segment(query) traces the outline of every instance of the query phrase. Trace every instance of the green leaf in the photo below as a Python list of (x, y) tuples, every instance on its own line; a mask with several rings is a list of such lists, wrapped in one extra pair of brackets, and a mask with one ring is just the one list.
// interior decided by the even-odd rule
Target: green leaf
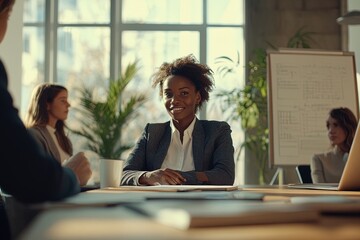
[[(218, 91), (215, 95), (220, 101), (222, 111), (226, 113), (231, 113), (228, 120), (238, 121), (245, 132), (245, 141), (240, 144), (240, 153), (243, 149), (247, 149), (254, 155), (258, 165), (260, 173), (265, 173), (268, 157), (269, 137), (267, 105), (267, 81), (266, 77), (267, 71), (267, 54), (266, 49), (259, 48), (254, 50), (250, 60), (247, 64), (248, 75), (246, 85), (242, 88), (235, 88), (231, 90), (226, 90)], [(239, 54), (237, 61), (226, 56), (221, 56), (216, 58), (217, 70), (220, 76), (220, 80), (230, 73), (237, 73), (236, 69), (240, 67), (239, 62)], [(288, 40), (287, 47), (295, 47), (310, 48), (310, 43), (314, 40), (310, 37), (315, 33), (305, 31), (305, 27), (301, 27)], [(267, 41), (267, 45), (274, 49), (279, 48)], [(265, 176), (261, 176), (263, 180)]]
[(76, 89), (80, 96), (80, 102), (79, 107), (75, 108), (78, 116), (76, 120), (80, 123), (80, 129), (69, 129), (73, 133), (83, 137), (87, 140), (86, 146), (89, 150), (93, 151), (102, 157), (109, 158), (120, 158), (122, 153), (130, 148), (131, 144), (121, 142), (122, 132), (127, 130), (123, 128), (127, 125), (128, 121), (134, 117), (137, 111), (146, 100), (146, 98), (144, 94), (133, 95), (128, 98), (122, 98), (127, 86), (134, 78), (138, 70), (137, 62), (128, 65), (123, 73), (118, 79), (111, 81), (108, 87), (105, 101), (97, 100), (94, 94), (95, 90), (94, 88), (82, 88)]

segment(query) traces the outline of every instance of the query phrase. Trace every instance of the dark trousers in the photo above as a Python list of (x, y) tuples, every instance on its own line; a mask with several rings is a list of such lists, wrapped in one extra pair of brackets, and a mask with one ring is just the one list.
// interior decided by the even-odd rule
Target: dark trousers
[(10, 240), (11, 238), (10, 228), (8, 219), (4, 204), (2, 196), (0, 194), (0, 238), (4, 240)]

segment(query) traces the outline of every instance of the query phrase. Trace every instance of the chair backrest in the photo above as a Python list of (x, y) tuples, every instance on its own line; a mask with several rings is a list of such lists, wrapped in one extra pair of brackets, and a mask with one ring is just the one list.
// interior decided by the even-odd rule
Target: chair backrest
[(313, 183), (312, 180), (311, 176), (311, 172), (310, 165), (299, 165), (296, 167), (296, 171), (300, 181), (300, 183)]

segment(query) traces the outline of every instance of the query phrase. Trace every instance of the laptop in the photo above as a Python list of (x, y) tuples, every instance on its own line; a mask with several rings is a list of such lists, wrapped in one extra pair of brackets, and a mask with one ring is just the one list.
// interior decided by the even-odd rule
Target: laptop
[(291, 188), (300, 188), (311, 189), (326, 190), (349, 191), (355, 191), (360, 190), (360, 176), (359, 172), (360, 166), (360, 120), (359, 122), (356, 131), (354, 139), (350, 150), (347, 162), (344, 169), (339, 183), (327, 183), (305, 184), (289, 184), (288, 187)]

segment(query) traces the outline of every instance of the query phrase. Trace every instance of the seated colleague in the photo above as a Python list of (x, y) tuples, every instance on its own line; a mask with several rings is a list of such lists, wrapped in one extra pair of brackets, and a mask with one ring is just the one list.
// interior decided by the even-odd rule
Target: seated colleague
[(340, 179), (347, 160), (348, 154), (350, 150), (357, 126), (357, 120), (353, 113), (347, 108), (341, 108), (333, 108), (329, 113), (329, 116), (326, 122), (326, 126), (328, 130), (328, 135), (332, 148), (329, 152), (314, 155), (311, 162), (311, 175), (314, 183), (338, 183)]
[(151, 185), (166, 184), (170, 185), (185, 184), (224, 184), (229, 185), (233, 184), (235, 176), (234, 149), (232, 144), (231, 131), (230, 127), (226, 122), (199, 120), (195, 114), (209, 98), (209, 92), (213, 89), (212, 71), (208, 66), (198, 63), (194, 57), (190, 55), (178, 59), (171, 63), (163, 63), (159, 70), (153, 75), (153, 87), (159, 85), (160, 95), (171, 120), (164, 123), (147, 124), (142, 135), (125, 163), (121, 185)]
[[(68, 168), (62, 168), (58, 162), (39, 148), (35, 140), (29, 135), (20, 118), (19, 118), (17, 109), (13, 106), (13, 101), (11, 96), (7, 89), (8, 81), (7, 75), (2, 61), (0, 61), (0, 134), (0, 187), (1, 191), (10, 194), (17, 199), (24, 202), (37, 202), (57, 200), (76, 194), (80, 191), (79, 183), (76, 174), (78, 174), (80, 180), (85, 168), (77, 169), (75, 172)], [(7, 23), (15, 0), (0, 0), (0, 44), (4, 38), (7, 28)], [(1, 239), (11, 238), (5, 211), (0, 205), (0, 233)], [(79, 162), (83, 162), (88, 164), (86, 157), (79, 159)]]
[(29, 131), (44, 149), (48, 153), (60, 162), (64, 167), (75, 168), (79, 168), (83, 167), (87, 168), (86, 175), (81, 178), (80, 185), (85, 185), (92, 174), (88, 164), (87, 165), (83, 165), (76, 159), (85, 157), (83, 152), (78, 153), (71, 158), (69, 157), (73, 155), (72, 143), (66, 135), (64, 129), (70, 105), (68, 102), (68, 92), (66, 88), (62, 86), (48, 83), (44, 83), (37, 86), (34, 90), (31, 99), (25, 122), (26, 125)]

